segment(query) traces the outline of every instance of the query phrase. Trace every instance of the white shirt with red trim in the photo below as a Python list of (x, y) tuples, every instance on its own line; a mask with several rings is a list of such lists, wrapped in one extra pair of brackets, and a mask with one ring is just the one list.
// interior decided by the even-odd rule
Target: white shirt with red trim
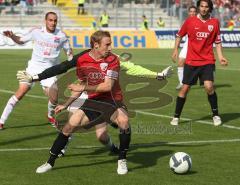
[(59, 64), (59, 58), (61, 49), (64, 49), (67, 54), (68, 55), (72, 54), (71, 47), (68, 39), (65, 33), (61, 31), (62, 30), (56, 28), (55, 33), (48, 33), (45, 27), (42, 28), (34, 28), (27, 33), (27, 34), (20, 38), (20, 41), (24, 42), (33, 41), (33, 50), (31, 59), (29, 62), (30, 67), (36, 67), (40, 66), (46, 68), (50, 67), (54, 65)]

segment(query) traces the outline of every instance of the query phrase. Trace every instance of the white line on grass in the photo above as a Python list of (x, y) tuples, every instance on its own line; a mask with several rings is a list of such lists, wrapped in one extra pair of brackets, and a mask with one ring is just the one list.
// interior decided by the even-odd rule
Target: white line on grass
[[(173, 145), (181, 145), (186, 144), (184, 145), (201, 144), (208, 143), (212, 144), (217, 143), (227, 143), (240, 142), (240, 138), (234, 138), (236, 139), (231, 139), (213, 140), (205, 140), (187, 141), (172, 142), (160, 143), (155, 143), (137, 144), (133, 144), (130, 146), (156, 146)], [(14, 148), (4, 149), (0, 149), (0, 152), (10, 152), (27, 151), (36, 151), (49, 150), (50, 148), (45, 147), (43, 148), (18, 148), (12, 149)], [(87, 145), (85, 146), (80, 146), (72, 147), (72, 149), (89, 149), (98, 148), (102, 148), (102, 146)]]
[[(33, 98), (42, 99), (49, 99), (47, 97), (43, 96), (32, 95), (26, 94), (25, 96)], [(6, 93), (9, 94), (13, 94), (16, 92), (7, 90), (1, 89), (0, 88), (0, 92)]]
[[(155, 116), (158, 117), (168, 118), (172, 118), (171, 116), (159, 114), (156, 114), (148, 112), (140, 111), (135, 111), (142, 114)], [(30, 95), (26, 94), (25, 96), (35, 98), (42, 99), (46, 99), (48, 98), (44, 96)], [(222, 127), (233, 129), (235, 129), (240, 130), (240, 127), (233, 126), (224, 124), (223, 123)], [(213, 125), (213, 123), (211, 122), (201, 120), (198, 120), (194, 122), (201, 123), (211, 125)], [(1, 89), (0, 88), (0, 92), (12, 94), (16, 93), (15, 92), (7, 90)], [(185, 118), (181, 117), (181, 120), (187, 121), (191, 121), (191, 119), (187, 118)]]
[[(218, 66), (220, 67), (217, 66), (217, 70), (233, 71), (240, 71), (240, 69), (236, 68), (222, 67)], [(153, 64), (145, 63), (141, 63), (141, 65), (157, 66), (169, 66), (166, 64)]]
[[(154, 116), (157, 117), (168, 118), (172, 118), (172, 116), (165, 115), (152, 113), (148, 112), (140, 111), (136, 111), (136, 112), (141, 114)], [(224, 124), (220, 126), (223, 127), (227, 128), (240, 130), (240, 127), (233, 126)], [(213, 123), (208, 121), (199, 120), (195, 120), (197, 121), (193, 121), (195, 122), (205, 124), (214, 126), (213, 125)], [(192, 121), (191, 119), (187, 118), (185, 118), (181, 117), (181, 120), (188, 121)]]

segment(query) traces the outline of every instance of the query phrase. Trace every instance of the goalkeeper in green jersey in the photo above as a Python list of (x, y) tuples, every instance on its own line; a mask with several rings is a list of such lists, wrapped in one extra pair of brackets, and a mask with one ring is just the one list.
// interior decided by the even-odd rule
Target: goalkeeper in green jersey
[(166, 79), (166, 78), (171, 76), (173, 70), (171, 65), (166, 68), (161, 72), (155, 72), (145, 68), (139, 65), (137, 65), (130, 61), (130, 60), (132, 57), (133, 56), (129, 53), (123, 53), (119, 55), (120, 63), (121, 70), (123, 70), (127, 72), (125, 73), (131, 76), (134, 76), (146, 78), (154, 78), (158, 80), (161, 80)]

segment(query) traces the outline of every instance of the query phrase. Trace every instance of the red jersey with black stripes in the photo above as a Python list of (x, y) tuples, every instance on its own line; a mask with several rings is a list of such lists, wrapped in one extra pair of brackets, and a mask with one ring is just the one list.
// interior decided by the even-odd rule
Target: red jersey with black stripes
[(94, 86), (104, 82), (105, 78), (109, 78), (115, 80), (112, 90), (109, 92), (88, 92), (88, 98), (91, 99), (98, 99), (111, 100), (122, 101), (123, 98), (119, 82), (119, 75), (120, 65), (119, 58), (115, 54), (111, 53), (106, 57), (104, 59), (96, 60), (92, 58), (89, 54), (89, 52), (87, 52), (77, 59), (77, 74), (78, 78), (82, 81), (87, 82), (88, 85)]
[(209, 64), (215, 64), (215, 59), (213, 49), (213, 44), (215, 43), (217, 44), (221, 42), (220, 31), (220, 27), (218, 19), (211, 17), (209, 19), (205, 20), (200, 19), (199, 15), (192, 17), (190, 17), (185, 21), (177, 34), (177, 36), (184, 37), (182, 36), (188, 35), (188, 49), (186, 59), (186, 64), (193, 66), (201, 66)]

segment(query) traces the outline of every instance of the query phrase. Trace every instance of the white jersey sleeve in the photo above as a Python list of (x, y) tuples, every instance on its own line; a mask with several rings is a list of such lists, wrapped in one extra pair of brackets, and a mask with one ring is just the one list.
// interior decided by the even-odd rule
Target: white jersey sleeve
[(179, 59), (180, 58), (186, 59), (188, 47), (188, 38), (186, 35), (186, 38), (185, 43), (184, 43), (179, 55)]
[(66, 34), (66, 38), (63, 42), (63, 43), (62, 47), (65, 52), (67, 56), (69, 61), (72, 60), (73, 56), (73, 52), (68, 38)]
[(20, 39), (20, 41), (25, 43), (29, 41), (33, 40), (33, 33), (36, 28), (34, 28), (27, 33), (28, 34), (23, 35)]

